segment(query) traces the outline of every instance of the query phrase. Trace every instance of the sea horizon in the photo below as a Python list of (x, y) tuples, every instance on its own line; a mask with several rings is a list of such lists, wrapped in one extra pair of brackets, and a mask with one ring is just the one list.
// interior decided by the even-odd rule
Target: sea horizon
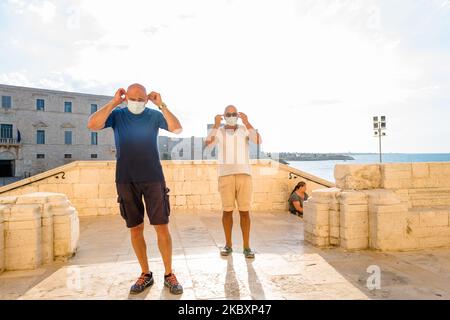
[[(289, 165), (295, 168), (335, 183), (334, 172), (334, 166), (337, 164), (359, 164), (380, 163), (378, 153), (342, 153), (342, 154), (355, 156), (353, 160), (343, 160), (297, 161), (287, 161)], [(382, 163), (397, 163), (420, 162), (450, 162), (450, 153), (382, 153)]]

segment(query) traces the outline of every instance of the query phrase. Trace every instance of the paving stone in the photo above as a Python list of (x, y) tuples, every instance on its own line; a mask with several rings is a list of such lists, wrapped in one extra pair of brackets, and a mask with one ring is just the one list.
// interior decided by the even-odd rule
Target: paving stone
[[(173, 296), (163, 284), (164, 267), (158, 248), (154, 229), (146, 221), (145, 230), (150, 268), (154, 272), (155, 284), (140, 295), (129, 295), (129, 289), (140, 274), (140, 268), (130, 243), (129, 232), (120, 216), (82, 217), (80, 221), (80, 246), (76, 256), (65, 262), (54, 263), (32, 271), (3, 272), (0, 276), (0, 299), (108, 299), (117, 300), (130, 299), (135, 300), (174, 299), (178, 300), (195, 299), (245, 300), (256, 299), (331, 299), (450, 299), (450, 249), (438, 249), (408, 252), (390, 253), (363, 250), (359, 251), (346, 251), (341, 248), (318, 249), (303, 241), (303, 221), (289, 214), (275, 214), (266, 212), (252, 213), (252, 247), (256, 252), (256, 259), (246, 259), (241, 252), (242, 240), (238, 220), (235, 220), (233, 236), (235, 250), (230, 257), (220, 257), (219, 248), (224, 242), (220, 213), (214, 212), (179, 212), (172, 214), (171, 230), (173, 241), (173, 269), (184, 288), (183, 295)], [(381, 287), (378, 291), (367, 289), (368, 266), (378, 265), (381, 270)]]

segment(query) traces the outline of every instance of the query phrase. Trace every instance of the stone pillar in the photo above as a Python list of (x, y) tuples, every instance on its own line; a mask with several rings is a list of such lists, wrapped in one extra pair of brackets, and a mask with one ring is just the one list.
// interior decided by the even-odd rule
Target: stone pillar
[(8, 196), (6, 197), (1, 197), (0, 200), (0, 273), (6, 270), (6, 261), (5, 242), (6, 232), (7, 226), (6, 228), (7, 223), (5, 221), (6, 217), (9, 217), (11, 205), (15, 203), (18, 197), (12, 196)]
[(42, 264), (48, 264), (52, 262), (54, 258), (53, 251), (53, 218), (50, 212), (44, 209), (48, 200), (49, 193), (40, 193), (33, 193), (25, 195), (18, 197), (16, 204), (20, 205), (33, 204), (38, 205), (41, 213), (41, 244)]
[(330, 245), (339, 246), (340, 244), (340, 205), (338, 196), (339, 196), (341, 190), (336, 188), (330, 189), (329, 212), (330, 237)]
[(64, 260), (73, 256), (76, 252), (78, 246), (79, 236), (79, 218), (76, 209), (71, 204), (69, 200), (66, 198), (64, 199), (53, 199), (49, 204), (48, 202), (47, 210), (51, 211), (53, 216), (54, 246), (54, 254), (55, 258)]
[(340, 246), (346, 249), (364, 249), (368, 248), (369, 240), (368, 241), (369, 231), (369, 224), (367, 194), (357, 191), (346, 191), (340, 193), (339, 197), (340, 199), (340, 239), (341, 237)]
[(384, 251), (389, 250), (399, 250), (417, 247), (413, 238), (407, 236), (407, 215), (408, 207), (407, 203), (402, 203), (398, 195), (390, 190), (373, 190), (367, 192), (369, 199), (369, 214), (370, 236), (370, 248)]
[(305, 226), (304, 233), (305, 240), (316, 246), (322, 247), (330, 245), (330, 239), (329, 210), (330, 194), (327, 189), (314, 190), (310, 199), (304, 203), (304, 209), (303, 214)]
[(4, 272), (5, 262), (4, 256), (5, 258), (4, 249), (4, 227), (3, 212), (7, 210), (6, 209), (7, 207), (3, 205), (0, 205), (0, 273)]
[(23, 270), (34, 269), (40, 266), (42, 261), (41, 240), (42, 233), (41, 222), (41, 213), (40, 206), (35, 204), (24, 204), (20, 205), (16, 204), (10, 208), (10, 213), (4, 216), (5, 224), (5, 270)]

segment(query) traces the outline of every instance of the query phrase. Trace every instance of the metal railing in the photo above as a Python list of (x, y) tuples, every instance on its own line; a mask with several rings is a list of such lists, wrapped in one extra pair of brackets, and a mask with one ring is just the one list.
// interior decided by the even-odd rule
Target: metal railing
[[(31, 177), (32, 180), (24, 184), (22, 184), (13, 188), (11, 188), (5, 191), (5, 192), (9, 192), (16, 189), (21, 188), (36, 182), (44, 180), (49, 178), (54, 177), (57, 179), (61, 179), (64, 180), (65, 178), (65, 172), (63, 171), (61, 171), (56, 173), (37, 179), (33, 180)], [(1, 191), (0, 193), (1, 195)]]
[(9, 138), (0, 138), (0, 145), (20, 145), (20, 143), (17, 139)]

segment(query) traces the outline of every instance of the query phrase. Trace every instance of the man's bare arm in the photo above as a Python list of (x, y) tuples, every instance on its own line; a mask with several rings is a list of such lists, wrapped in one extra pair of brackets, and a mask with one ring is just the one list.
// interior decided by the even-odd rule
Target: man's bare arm
[(168, 131), (178, 134), (182, 133), (182, 127), (180, 122), (176, 116), (172, 113), (162, 101), (160, 94), (155, 92), (151, 92), (148, 96), (149, 100), (153, 102), (155, 105), (159, 107), (168, 125)]
[(217, 136), (216, 138), (217, 130), (219, 129), (223, 116), (224, 115), (216, 115), (215, 119), (215, 123), (213, 127), (205, 141), (205, 146), (208, 147), (214, 145), (216, 142), (217, 144)]
[(108, 103), (89, 117), (87, 128), (93, 131), (97, 131), (103, 129), (106, 121), (113, 110), (125, 100), (124, 96), (126, 93), (125, 89), (121, 88), (116, 93), (114, 98)]
[(254, 143), (260, 145), (262, 144), (262, 140), (260, 135), (256, 129), (249, 123), (247, 115), (241, 112), (240, 111), (239, 116), (242, 120), (243, 123), (249, 132), (249, 139)]

